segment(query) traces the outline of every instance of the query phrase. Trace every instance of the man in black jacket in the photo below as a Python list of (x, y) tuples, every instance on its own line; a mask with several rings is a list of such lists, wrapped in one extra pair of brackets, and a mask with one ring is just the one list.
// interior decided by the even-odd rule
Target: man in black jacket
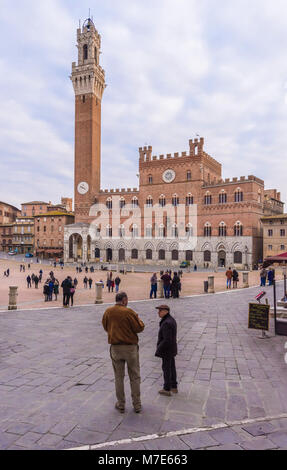
[(66, 309), (67, 308), (69, 307), (69, 303), (71, 292), (72, 285), (71, 280), (72, 279), (68, 276), (62, 283), (61, 286), (63, 289), (63, 305)]
[(171, 397), (172, 393), (178, 393), (177, 386), (177, 379), (175, 363), (175, 357), (177, 354), (177, 324), (174, 318), (170, 314), (170, 308), (166, 305), (157, 306), (159, 316), (161, 319), (156, 352), (155, 356), (162, 358), (162, 366), (164, 381), (164, 385), (163, 389), (159, 391), (159, 394)]

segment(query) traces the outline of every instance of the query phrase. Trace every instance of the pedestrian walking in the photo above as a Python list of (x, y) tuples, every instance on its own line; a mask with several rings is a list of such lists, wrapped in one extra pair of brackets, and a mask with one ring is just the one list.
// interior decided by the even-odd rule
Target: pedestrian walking
[(161, 305), (156, 308), (161, 319), (159, 327), (157, 346), (155, 356), (162, 358), (162, 366), (164, 382), (163, 389), (159, 390), (159, 394), (171, 397), (172, 393), (178, 393), (177, 382), (177, 375), (176, 371), (175, 358), (177, 354), (177, 324), (174, 318), (170, 314), (170, 308), (166, 305)]
[(61, 286), (63, 289), (63, 305), (65, 308), (69, 307), (70, 291), (72, 285), (71, 281), (69, 277), (66, 277), (62, 283)]
[(179, 293), (181, 289), (181, 282), (179, 277), (177, 273), (178, 272), (175, 272), (171, 284), (171, 294), (173, 298), (179, 298)]
[(85, 277), (83, 281), (85, 290), (86, 288), (87, 290), (88, 279), (85, 275)]
[(157, 275), (158, 274), (154, 273), (151, 278), (150, 280), (151, 286), (150, 295), (150, 299), (155, 298), (157, 298)]
[(236, 269), (233, 269), (232, 276), (233, 284), (233, 288), (237, 288), (237, 285), (239, 281), (239, 275)]
[(48, 301), (52, 301), (52, 299), (54, 288), (54, 280), (50, 278), (49, 283), (49, 290)]
[(90, 290), (92, 288), (92, 284), (93, 282), (92, 278), (88, 278), (90, 279), (88, 281), (89, 285)]
[(229, 268), (226, 272), (225, 274), (227, 279), (227, 289), (231, 289), (231, 285), (232, 277), (233, 274), (231, 269), (229, 266)]
[(75, 289), (77, 288), (78, 282), (77, 278), (75, 278), (73, 282)]
[(118, 276), (116, 276), (115, 281), (115, 292), (117, 293), (119, 292), (119, 288), (121, 281), (120, 277)]
[(266, 285), (267, 274), (267, 270), (265, 268), (261, 268), (263, 269), (260, 272), (260, 279), (261, 283), (260, 284), (261, 287), (265, 287)]
[(164, 295), (167, 300), (170, 296), (171, 281), (171, 277), (168, 271), (166, 271), (166, 273), (162, 275), (161, 279), (163, 280)]
[(130, 383), (133, 406), (136, 413), (141, 412), (140, 381), (140, 370), (139, 357), (138, 334), (144, 330), (144, 324), (133, 310), (127, 307), (128, 303), (128, 295), (123, 292), (116, 295), (116, 304), (105, 311), (102, 320), (103, 327), (108, 334), (108, 343), (111, 345), (110, 350), (110, 354), (114, 371), (115, 381), (115, 386), (117, 401), (115, 407), (123, 414), (125, 410), (125, 394), (124, 387), (125, 363), (127, 363), (128, 372)]
[(26, 279), (27, 283), (27, 288), (31, 288), (32, 287), (31, 282), (31, 278), (29, 274)]
[(10, 273), (10, 269), (8, 268), (6, 271), (6, 276), (9, 277)]
[(275, 273), (274, 269), (270, 268), (268, 271), (267, 278), (268, 276), (269, 286), (272, 286), (273, 284), (274, 279), (275, 275)]
[(20, 272), (22, 272), (22, 267), (23, 267), (21, 263), (20, 265)]
[(34, 278), (35, 288), (38, 289), (39, 280), (38, 276), (34, 276)]

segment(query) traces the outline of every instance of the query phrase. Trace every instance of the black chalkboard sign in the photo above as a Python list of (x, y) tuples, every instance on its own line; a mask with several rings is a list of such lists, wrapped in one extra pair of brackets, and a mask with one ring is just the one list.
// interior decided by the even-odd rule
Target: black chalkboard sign
[(249, 328), (252, 329), (260, 330), (265, 331), (269, 331), (269, 321), (270, 305), (264, 304), (254, 303), (250, 303), (249, 306)]

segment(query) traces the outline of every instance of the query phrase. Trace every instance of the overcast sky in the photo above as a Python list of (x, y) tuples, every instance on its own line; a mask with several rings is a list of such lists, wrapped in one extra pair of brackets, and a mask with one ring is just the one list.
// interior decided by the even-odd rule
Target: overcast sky
[(286, 171), (287, 167), (287, 0), (200, 0), (104, 0), (44, 0), (0, 0), (0, 200), (19, 206), (23, 202), (38, 200), (58, 202), (61, 196), (73, 196), (74, 132), (74, 94), (70, 79), (71, 63), (77, 59), (76, 32), (80, 20), (85, 21), (91, 9), (95, 25), (102, 37), (101, 64), (106, 72), (107, 87), (104, 94), (102, 109), (102, 188), (138, 187), (138, 147), (152, 144), (154, 155), (188, 151), (188, 140), (199, 134), (205, 138), (205, 150), (223, 164), (223, 177), (245, 176), (253, 174), (265, 180), (266, 188), (278, 188), (287, 203)]

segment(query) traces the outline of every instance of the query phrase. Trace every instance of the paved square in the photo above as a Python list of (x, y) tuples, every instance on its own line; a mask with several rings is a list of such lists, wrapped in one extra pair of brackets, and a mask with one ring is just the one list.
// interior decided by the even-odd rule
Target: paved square
[[(270, 339), (262, 340), (258, 331), (248, 330), (248, 302), (253, 301), (258, 288), (229, 293), (169, 300), (172, 313), (177, 320), (179, 353), (176, 363), (179, 381), (179, 394), (168, 398), (157, 394), (162, 385), (161, 361), (154, 356), (159, 321), (155, 308), (162, 300), (131, 303), (130, 306), (138, 312), (145, 323), (145, 330), (140, 336), (140, 350), (143, 412), (136, 416), (131, 405), (129, 383), (126, 379), (127, 410), (122, 416), (114, 408), (115, 400), (113, 374), (106, 334), (101, 325), (101, 317), (107, 305), (45, 310), (6, 312), (0, 314), (0, 449), (60, 449), (99, 444), (114, 441), (158, 433), (204, 427), (208, 431), (165, 437), (159, 442), (146, 441), (126, 444), (126, 449), (198, 448), (284, 448), (287, 444), (287, 419), (275, 420), (282, 414), (287, 416), (287, 366), (284, 361), (286, 337), (274, 337), (272, 318), (271, 323)], [(240, 425), (216, 429), (216, 425), (233, 422)], [(271, 290), (267, 289), (271, 303)], [(239, 423), (247, 418), (249, 423)]]

